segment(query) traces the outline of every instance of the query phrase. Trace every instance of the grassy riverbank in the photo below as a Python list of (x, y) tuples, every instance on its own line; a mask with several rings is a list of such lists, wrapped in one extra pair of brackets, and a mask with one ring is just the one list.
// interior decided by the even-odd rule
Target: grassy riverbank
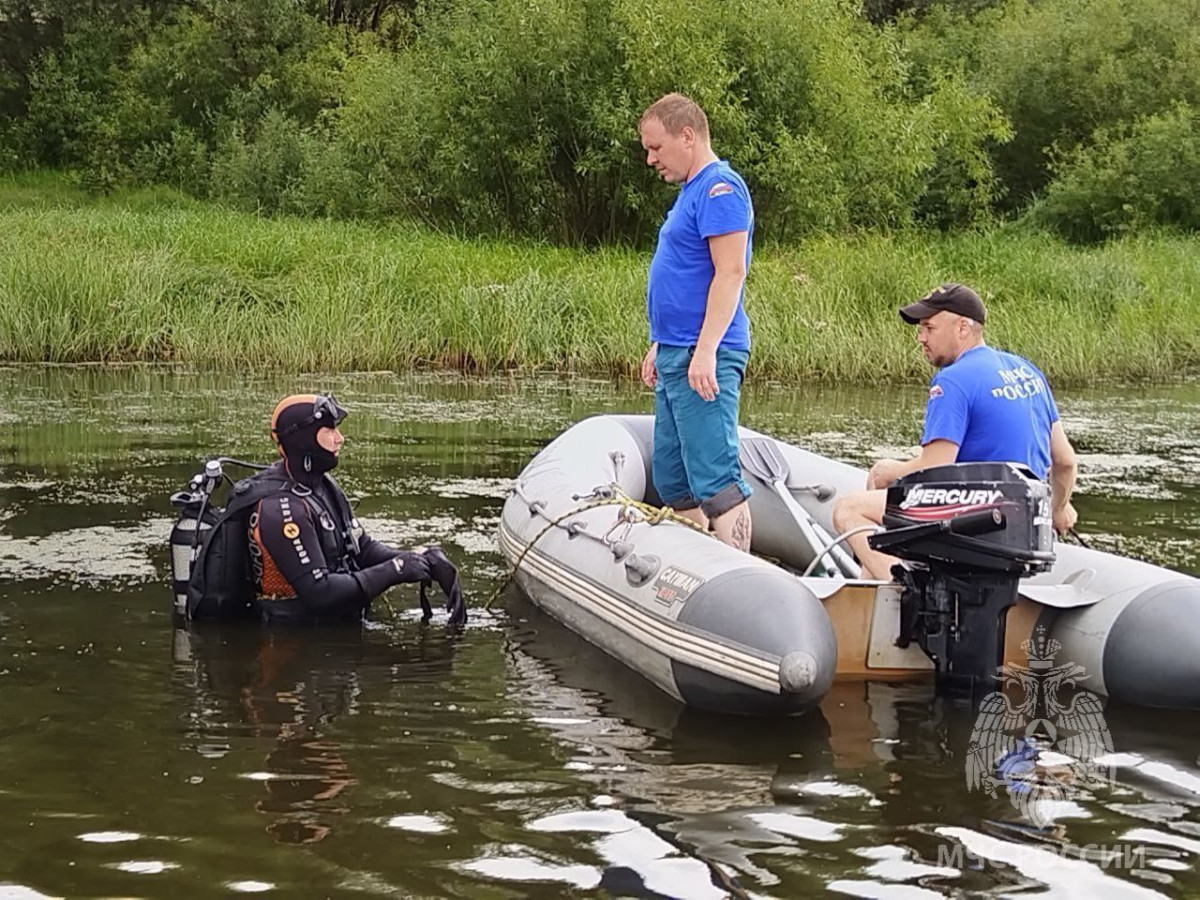
[[(645, 348), (644, 284), (649, 254), (616, 249), (588, 252), (504, 242), (468, 241), (409, 225), (379, 226), (295, 219), (267, 220), (186, 199), (170, 192), (139, 192), (92, 200), (53, 176), (0, 180), (0, 360), (57, 362), (163, 360), (209, 367), (274, 367), (295, 370), (405, 369), (420, 366), (570, 370), (630, 374)], [(982, 288), (990, 308), (989, 341), (1030, 356), (1058, 382), (1164, 378), (1200, 373), (1200, 240), (1177, 237), (1143, 238), (1091, 249), (1074, 249), (1043, 235), (1000, 231), (982, 235), (819, 238), (789, 249), (759, 250), (747, 295), (755, 342), (753, 377), (871, 381), (881, 378), (924, 379), (929, 371), (894, 310), (942, 280), (962, 280)]]

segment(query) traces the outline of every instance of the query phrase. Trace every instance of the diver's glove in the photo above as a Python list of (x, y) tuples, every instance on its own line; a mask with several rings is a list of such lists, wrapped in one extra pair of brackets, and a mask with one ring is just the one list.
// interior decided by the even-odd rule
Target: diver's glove
[(392, 563), (400, 576), (396, 583), (405, 583), (428, 582), (432, 576), (429, 562), (424, 553), (412, 551), (401, 551), (392, 558)]
[[(465, 602), (462, 593), (457, 569), (446, 556), (440, 547), (435, 546), (426, 550), (425, 555), (432, 580), (437, 582), (447, 597), (448, 624), (464, 625), (467, 618)], [(424, 618), (428, 620), (433, 613), (425, 594), (426, 581), (421, 588), (421, 601)]]

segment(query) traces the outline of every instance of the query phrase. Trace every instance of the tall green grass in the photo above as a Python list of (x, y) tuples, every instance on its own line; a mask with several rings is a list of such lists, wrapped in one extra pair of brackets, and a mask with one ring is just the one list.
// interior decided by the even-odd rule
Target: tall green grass
[[(644, 296), (648, 255), (620, 249), (587, 252), (520, 243), (468, 241), (407, 225), (386, 226), (255, 217), (156, 191), (90, 200), (50, 177), (0, 180), (0, 360), (60, 362), (158, 360), (221, 368), (269, 367), (295, 371), (404, 369), (427, 366), (483, 371), (512, 368), (632, 374), (647, 344)], [(988, 342), (1030, 356), (1056, 383), (1169, 378), (1200, 373), (1200, 240), (1170, 236), (1132, 239), (1092, 249), (1076, 249), (1039, 233), (1000, 231), (955, 236), (905, 235), (815, 239), (793, 248), (758, 250), (746, 296), (754, 336), (753, 377), (863, 381), (926, 378), (929, 369), (895, 310), (943, 280), (959, 280), (979, 287), (989, 305)]]

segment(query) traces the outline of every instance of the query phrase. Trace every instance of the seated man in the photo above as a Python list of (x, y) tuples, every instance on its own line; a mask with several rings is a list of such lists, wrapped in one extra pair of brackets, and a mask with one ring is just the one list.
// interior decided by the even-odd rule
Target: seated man
[[(835, 504), (832, 520), (839, 534), (865, 525), (882, 523), (887, 486), (902, 476), (921, 469), (958, 462), (1016, 462), (1028, 466), (1037, 477), (1050, 480), (1053, 526), (1061, 534), (1074, 526), (1077, 515), (1070, 501), (1076, 475), (1076, 457), (1059, 419), (1057, 408), (1044, 375), (1024, 358), (986, 346), (982, 333), (987, 310), (974, 290), (959, 284), (945, 284), (899, 312), (907, 323), (918, 325), (917, 340), (929, 362), (938, 369), (930, 384), (920, 455), (905, 461), (882, 459), (869, 470), (867, 490), (846, 495)], [(894, 558), (869, 548), (866, 529), (847, 539), (863, 566), (863, 578), (889, 578)]]
[(438, 582), (450, 597), (450, 622), (465, 623), (466, 615), (455, 568), (439, 548), (417, 551), (401, 551), (382, 544), (363, 532), (338, 484), (327, 473), (336, 466), (344, 439), (339, 426), (347, 414), (332, 396), (294, 395), (279, 401), (270, 424), (281, 459), (249, 480), (274, 487), (252, 509), (247, 526), (256, 595), (255, 606), (264, 619), (305, 620), (361, 619), (373, 598), (395, 584)]

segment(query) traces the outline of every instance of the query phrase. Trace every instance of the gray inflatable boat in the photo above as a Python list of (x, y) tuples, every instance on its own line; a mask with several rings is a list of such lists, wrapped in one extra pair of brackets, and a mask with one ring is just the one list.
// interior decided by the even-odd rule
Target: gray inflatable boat
[[(1029, 545), (1013, 548), (992, 544), (991, 530), (1008, 539), (1021, 518), (1015, 502), (1001, 515), (986, 505), (953, 523), (909, 524), (890, 533), (896, 555), (928, 563), (934, 574), (949, 566), (948, 584), (977, 580), (984, 600), (956, 596), (950, 611), (933, 587), (859, 579), (856, 564), (831, 535), (833, 498), (864, 485), (866, 472), (742, 428), (743, 469), (752, 485), (753, 555), (734, 550), (689, 526), (654, 514), (659, 501), (650, 480), (652, 416), (597, 416), (574, 425), (545, 447), (520, 474), (501, 513), (500, 545), (522, 590), (543, 610), (680, 701), (702, 709), (740, 714), (789, 715), (815, 707), (836, 679), (888, 680), (922, 678), (983, 680), (1000, 666), (1051, 665), (1048, 652), (1071, 664), (1081, 687), (1124, 701), (1152, 706), (1200, 708), (1200, 579), (1132, 560), (1063, 543), (1049, 549), (1049, 526), (1030, 491)], [(918, 484), (909, 487), (908, 506), (936, 493)]]

